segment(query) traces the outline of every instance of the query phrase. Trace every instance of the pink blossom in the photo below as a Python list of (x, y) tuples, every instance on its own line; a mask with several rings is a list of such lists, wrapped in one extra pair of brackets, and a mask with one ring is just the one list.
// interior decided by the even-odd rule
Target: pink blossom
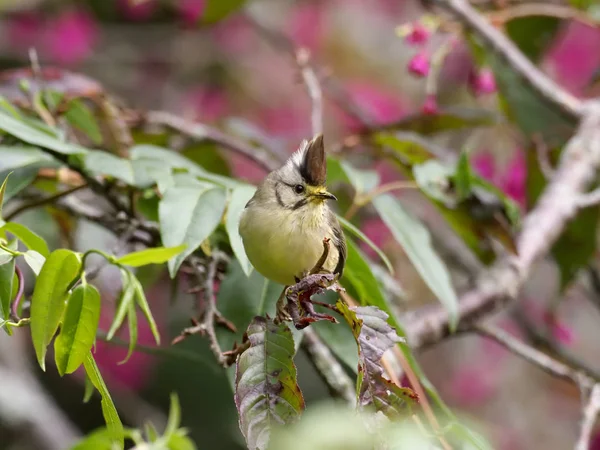
[(475, 407), (480, 406), (494, 396), (495, 390), (494, 382), (490, 378), (490, 371), (483, 367), (466, 367), (458, 370), (452, 377), (450, 384), (450, 394), (458, 404), (462, 406)]
[(429, 39), (430, 33), (429, 29), (419, 22), (414, 22), (409, 33), (405, 37), (406, 42), (412, 45), (421, 45), (426, 43)]
[[(362, 223), (361, 229), (366, 236), (378, 247), (381, 248), (388, 242), (391, 236), (389, 230), (382, 221), (381, 219), (367, 219)], [(377, 256), (375, 252), (367, 245), (361, 242), (360, 246), (362, 251), (372, 258), (376, 258)]]
[(288, 136), (304, 135), (309, 132), (309, 124), (307, 120), (307, 113), (293, 106), (276, 107), (266, 108), (261, 111), (259, 117), (260, 126), (271, 135)]
[(438, 105), (436, 96), (432, 94), (428, 94), (430, 95), (427, 95), (425, 100), (421, 108), (421, 112), (426, 115), (434, 115), (439, 113), (439, 105)]
[(203, 14), (206, 3), (206, 0), (178, 0), (177, 7), (180, 15), (185, 24), (189, 26), (195, 26)]
[(562, 32), (546, 55), (545, 64), (560, 83), (576, 95), (581, 95), (591, 79), (595, 71), (600, 65), (600, 29), (573, 20)]
[(486, 152), (484, 153), (480, 153), (476, 155), (471, 158), (471, 163), (476, 173), (485, 179), (489, 181), (493, 181), (496, 173), (496, 165), (494, 157), (491, 153)]
[(307, 3), (305, 4), (300, 4), (292, 10), (288, 24), (286, 28), (289, 32), (291, 38), (297, 46), (305, 47), (312, 51), (316, 50), (318, 46), (322, 41), (323, 29), (322, 10), (320, 5), (316, 3)]
[(249, 51), (254, 46), (257, 41), (256, 32), (253, 30), (251, 25), (245, 17), (241, 15), (235, 15), (223, 21), (221, 21), (211, 27), (210, 32), (214, 38), (215, 42), (219, 45), (224, 52), (235, 54), (242, 54)]
[(196, 120), (199, 120), (209, 122), (215, 121), (224, 116), (229, 111), (229, 103), (224, 91), (217, 89), (210, 89), (203, 87), (199, 87), (193, 89), (186, 94), (186, 104), (194, 111)]
[(117, 0), (117, 6), (123, 16), (129, 20), (138, 21), (144, 21), (149, 19), (153, 16), (159, 5), (157, 0)]
[(240, 154), (234, 153), (235, 154), (230, 154), (228, 158), (231, 164), (232, 172), (233, 176), (247, 182), (256, 184), (262, 181), (267, 174), (265, 170), (252, 161)]
[[(346, 90), (352, 102), (374, 122), (379, 124), (390, 123), (401, 119), (406, 113), (405, 108), (397, 93), (385, 90), (379, 86), (366, 82), (358, 81), (354, 81), (346, 84)], [(361, 128), (362, 123), (354, 117), (350, 115), (346, 112), (338, 109), (343, 126), (351, 131), (356, 131)]]
[(424, 52), (419, 52), (410, 60), (407, 67), (409, 72), (413, 75), (417, 77), (426, 77), (429, 73), (430, 69), (430, 65), (429, 56)]
[(511, 198), (517, 202), (520, 206), (524, 208), (526, 204), (526, 186), (527, 170), (525, 156), (523, 151), (517, 150), (507, 166), (503, 176), (501, 178), (499, 184), (500, 188)]
[(12, 17), (7, 21), (6, 38), (9, 45), (14, 48), (20, 50), (27, 50), (31, 47), (36, 45), (40, 40), (40, 36), (44, 28), (44, 21), (37, 13), (27, 12)]
[(558, 317), (553, 313), (540, 306), (538, 303), (530, 299), (526, 299), (523, 303), (524, 310), (536, 326), (545, 325), (555, 340), (560, 343), (567, 346), (572, 344), (576, 340), (573, 330), (560, 321)]
[(491, 69), (487, 68), (483, 68), (479, 72), (471, 71), (469, 75), (469, 86), (474, 95), (477, 96), (485, 95), (494, 93), (497, 89), (495, 77)]
[(81, 61), (90, 55), (97, 40), (98, 34), (98, 30), (95, 22), (92, 16), (85, 11), (77, 10), (70, 10), (63, 13), (49, 23), (45, 33), (45, 44), (46, 50), (51, 58), (62, 64), (74, 64)]

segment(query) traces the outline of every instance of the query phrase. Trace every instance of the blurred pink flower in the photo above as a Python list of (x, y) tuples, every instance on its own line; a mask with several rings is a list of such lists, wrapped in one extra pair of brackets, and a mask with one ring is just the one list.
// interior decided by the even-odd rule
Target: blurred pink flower
[(234, 54), (247, 52), (257, 43), (257, 36), (251, 25), (245, 17), (240, 15), (235, 15), (227, 18), (227, 20), (221, 21), (211, 27), (210, 31), (215, 41), (223, 51)]
[(524, 209), (526, 205), (526, 182), (527, 170), (524, 152), (518, 149), (507, 165), (503, 173), (498, 173), (494, 156), (490, 153), (484, 152), (477, 155), (471, 159), (471, 163), (476, 173), (492, 183), (502, 190), (505, 194), (516, 202)]
[(411, 58), (407, 66), (409, 73), (417, 77), (425, 77), (429, 74), (430, 68), (430, 63), (429, 56), (424, 52), (419, 52)]
[[(348, 94), (352, 102), (374, 122), (378, 124), (390, 123), (401, 119), (406, 113), (405, 108), (397, 93), (385, 90), (381, 87), (367, 82), (356, 81), (348, 83), (345, 87)], [(356, 131), (361, 128), (362, 124), (355, 118), (344, 111), (338, 109), (341, 120), (345, 127), (351, 131)]]
[(197, 24), (203, 13), (206, 4), (206, 0), (178, 0), (177, 7), (180, 15), (185, 24), (189, 26), (193, 26)]
[(292, 9), (288, 23), (286, 28), (289, 32), (291, 38), (297, 46), (305, 47), (314, 52), (321, 42), (323, 35), (323, 30), (322, 9), (321, 5), (315, 2), (311, 3), (300, 4)]
[(597, 430), (592, 436), (589, 446), (589, 450), (600, 450), (600, 430)]
[[(390, 238), (390, 233), (388, 229), (381, 219), (377, 219), (368, 219), (364, 221), (361, 227), (362, 232), (379, 248), (383, 248)], [(360, 246), (361, 250), (370, 257), (375, 259), (377, 256), (375, 252), (368, 246), (361, 241)]]
[(45, 32), (45, 47), (50, 57), (62, 64), (75, 64), (81, 61), (90, 55), (97, 40), (98, 34), (98, 30), (95, 22), (92, 16), (87, 12), (80, 10), (70, 10), (62, 13), (57, 17), (48, 23), (48, 26)]
[(449, 393), (457, 404), (468, 407), (476, 407), (482, 405), (494, 396), (496, 387), (491, 377), (491, 372), (485, 367), (476, 366), (478, 367), (465, 367), (458, 370), (452, 375), (450, 383)]
[(412, 24), (412, 28), (409, 33), (405, 37), (405, 41), (412, 45), (420, 45), (424, 44), (429, 40), (430, 34), (430, 30), (421, 23), (417, 21)]
[(497, 89), (495, 77), (491, 69), (487, 68), (483, 68), (478, 72), (472, 70), (469, 75), (469, 87), (472, 93), (476, 96), (486, 95), (494, 93)]
[(127, 19), (135, 21), (144, 21), (150, 19), (154, 14), (159, 5), (157, 0), (117, 0), (117, 6), (121, 14)]
[(544, 327), (551, 333), (553, 339), (554, 339), (559, 343), (566, 346), (572, 345), (576, 339), (574, 331), (559, 320), (557, 316), (540, 305), (535, 301), (531, 299), (524, 299), (523, 304), (523, 309), (534, 325)]
[(421, 112), (426, 115), (434, 115), (438, 113), (439, 111), (439, 106), (437, 102), (437, 99), (435, 94), (428, 94), (421, 108)]
[(287, 136), (294, 137), (302, 135), (308, 135), (310, 125), (307, 119), (307, 112), (302, 111), (292, 106), (277, 107), (265, 108), (259, 113), (259, 123), (262, 128), (271, 135), (280, 136)]
[(230, 155), (228, 159), (229, 159), (231, 165), (232, 173), (235, 177), (253, 184), (257, 184), (263, 180), (267, 174), (265, 170), (257, 165), (256, 163), (239, 154), (235, 153)]
[(573, 20), (563, 31), (548, 52), (544, 61), (558, 82), (576, 95), (581, 95), (594, 73), (600, 65), (600, 29)]
[(40, 36), (44, 28), (44, 21), (40, 16), (32, 12), (26, 12), (14, 16), (8, 19), (6, 26), (6, 35), (7, 43), (13, 48), (21, 51), (26, 50), (35, 45), (40, 41)]
[(229, 108), (229, 103), (224, 91), (217, 89), (210, 89), (203, 87), (198, 87), (189, 91), (186, 95), (186, 105), (194, 111), (196, 120), (211, 122), (218, 120), (228, 112)]
[(493, 181), (496, 173), (496, 164), (494, 156), (490, 153), (486, 152), (484, 153), (479, 153), (471, 158), (471, 163), (476, 173), (480, 175), (483, 178), (489, 181)]

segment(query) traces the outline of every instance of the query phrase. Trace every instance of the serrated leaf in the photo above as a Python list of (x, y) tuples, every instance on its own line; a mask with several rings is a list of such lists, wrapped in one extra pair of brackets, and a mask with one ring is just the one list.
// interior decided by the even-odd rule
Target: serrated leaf
[(250, 347), (239, 356), (236, 365), (235, 402), (238, 410), (240, 428), (249, 448), (262, 450), (267, 448), (272, 428), (275, 424), (280, 425), (292, 423), (298, 420), (304, 407), (304, 399), (297, 383), (296, 368), (293, 361), (295, 352), (293, 336), (289, 328), (284, 323), (276, 324), (271, 320), (256, 316), (246, 331)]
[(46, 260), (44, 256), (34, 250), (27, 250), (23, 255), (26, 262), (31, 269), (35, 274), (37, 276), (39, 276), (41, 270)]
[(192, 188), (172, 187), (166, 191), (159, 205), (160, 230), (163, 244), (170, 247), (186, 244), (186, 249), (168, 262), (169, 272), (173, 279), (183, 261), (206, 239), (211, 235), (221, 221), (226, 205), (226, 192), (220, 188), (201, 190)]
[(392, 265), (388, 258), (382, 250), (359, 229), (350, 222), (341, 216), (337, 215), (338, 220), (343, 227), (352, 234), (359, 239), (369, 246), (377, 254), (384, 264), (390, 273), (393, 274), (394, 270)]
[(239, 233), (239, 223), (241, 215), (246, 205), (257, 189), (253, 186), (241, 186), (232, 191), (231, 197), (227, 207), (226, 220), (226, 228), (232, 249), (242, 268), (247, 277), (249, 276), (253, 268), (246, 254), (242, 240)]
[(51, 253), (45, 263), (36, 281), (31, 303), (31, 319), (30, 324), (32, 339), (38, 362), (41, 368), (45, 371), (45, 357), (48, 345), (52, 339), (57, 329), (65, 308), (65, 302), (68, 296), (67, 289), (78, 274), (81, 267), (81, 261), (77, 254), (69, 250), (60, 249)]
[(357, 403), (361, 408), (373, 406), (377, 411), (381, 411), (390, 418), (397, 418), (405, 415), (410, 404), (417, 399), (416, 394), (410, 389), (400, 387), (383, 378), (383, 368), (380, 363), (385, 352), (389, 350), (398, 342), (404, 341), (388, 323), (388, 315), (379, 309), (371, 306), (365, 307), (348, 307), (343, 301), (338, 301), (337, 306), (349, 325), (358, 344), (359, 358), (357, 389)]
[(91, 352), (89, 352), (84, 362), (85, 371), (91, 382), (101, 395), (101, 405), (104, 418), (109, 432), (110, 438), (120, 449), (124, 449), (124, 433), (123, 426), (111, 397)]
[(74, 289), (68, 300), (61, 329), (54, 342), (55, 360), (58, 371), (61, 376), (72, 373), (81, 366), (92, 348), (94, 343), (99, 322), (101, 302), (100, 294), (96, 288), (92, 285), (84, 283)]
[(133, 267), (138, 267), (151, 264), (161, 264), (166, 262), (180, 253), (187, 248), (185, 244), (174, 247), (165, 247), (151, 248), (140, 251), (127, 254), (115, 260), (116, 263)]
[(58, 153), (67, 155), (74, 154), (84, 154), (88, 151), (80, 146), (59, 140), (58, 138), (42, 131), (39, 128), (32, 126), (24, 121), (16, 118), (4, 111), (0, 110), (0, 129), (26, 143), (48, 149)]
[(21, 224), (13, 222), (8, 222), (1, 228), (5, 231), (12, 233), (17, 238), (30, 250), (34, 250), (45, 258), (47, 258), (50, 253), (46, 241), (37, 234), (25, 226)]
[(396, 240), (403, 248), (414, 267), (431, 290), (448, 311), (451, 329), (455, 329), (458, 321), (458, 299), (453, 286), (448, 269), (445, 264), (432, 247), (431, 238), (427, 229), (418, 221), (404, 210), (401, 204), (392, 196), (385, 194), (379, 196), (373, 200), (373, 204), (378, 213)]
[(157, 345), (161, 344), (160, 343), (160, 335), (157, 328), (156, 323), (154, 319), (146, 298), (143, 288), (141, 284), (134, 274), (130, 274), (131, 282), (134, 287), (134, 297), (137, 304), (143, 313), (149, 325), (154, 338)]
[(246, 0), (208, 0), (203, 13), (202, 20), (203, 24), (212, 24), (223, 19), (238, 9), (242, 7)]
[(93, 114), (85, 103), (78, 99), (74, 99), (69, 102), (68, 110), (65, 115), (68, 122), (74, 127), (85, 133), (90, 138), (93, 143), (97, 145), (101, 144), (103, 140), (101, 131)]

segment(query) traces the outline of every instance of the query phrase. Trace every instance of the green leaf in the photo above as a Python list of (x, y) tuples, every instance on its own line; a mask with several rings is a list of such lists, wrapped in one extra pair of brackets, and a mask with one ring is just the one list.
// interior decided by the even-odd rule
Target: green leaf
[(91, 352), (89, 352), (84, 362), (85, 371), (91, 382), (101, 395), (102, 399), (101, 404), (103, 415), (109, 432), (110, 438), (120, 449), (124, 449), (124, 433), (123, 426), (111, 397)]
[(134, 287), (134, 293), (136, 302), (146, 318), (157, 345), (161, 344), (160, 343), (160, 336), (154, 319), (149, 306), (142, 286), (138, 279), (132, 274), (130, 274), (131, 282)]
[(206, 4), (202, 18), (202, 22), (205, 24), (212, 24), (221, 20), (231, 14), (236, 10), (242, 7), (246, 0), (208, 0), (208, 3)]
[(160, 228), (163, 245), (171, 247), (186, 244), (187, 248), (168, 262), (170, 276), (174, 278), (179, 268), (187, 256), (193, 253), (198, 246), (211, 235), (220, 222), (225, 209), (227, 196), (223, 189), (217, 188), (202, 190), (175, 186), (166, 190), (159, 206)]
[(525, 17), (518, 17), (508, 21), (505, 24), (505, 30), (507, 34), (526, 56), (534, 62), (539, 62), (552, 42), (553, 42), (560, 27), (561, 19), (555, 17), (530, 15)]
[[(5, 321), (9, 320), (11, 316), (11, 304), (13, 300), (13, 283), (15, 276), (15, 266), (16, 260), (11, 254), (9, 260), (1, 264), (0, 265), (0, 320)], [(16, 250), (17, 246), (16, 240), (6, 246), (12, 250)], [(10, 335), (12, 334), (11, 327), (5, 327), (6, 332)]]
[(161, 264), (166, 262), (183, 251), (187, 246), (183, 244), (175, 247), (165, 247), (151, 248), (140, 251), (127, 254), (115, 260), (115, 263), (134, 267), (138, 267), (151, 264)]
[(65, 115), (68, 122), (74, 127), (80, 130), (88, 136), (94, 144), (99, 145), (103, 142), (102, 134), (93, 114), (87, 105), (82, 101), (78, 99), (74, 99), (69, 102), (68, 110)]
[(29, 250), (33, 250), (37, 252), (45, 258), (47, 258), (50, 253), (46, 241), (41, 237), (22, 224), (10, 222), (5, 224), (2, 228), (4, 231), (8, 231), (21, 241)]
[(374, 199), (373, 204), (378, 213), (397, 241), (402, 246), (411, 262), (427, 285), (445, 307), (449, 313), (451, 329), (455, 329), (458, 321), (458, 299), (454, 290), (448, 270), (444, 263), (432, 247), (431, 240), (428, 230), (418, 221), (404, 210), (400, 203), (392, 196), (385, 194)]
[(239, 223), (241, 215), (246, 205), (257, 189), (253, 186), (241, 186), (232, 191), (231, 197), (227, 208), (226, 219), (226, 228), (232, 249), (242, 268), (247, 277), (252, 272), (252, 266), (246, 254), (242, 240), (239, 234)]
[(46, 259), (39, 253), (34, 250), (29, 250), (23, 254), (24, 258), (26, 262), (35, 274), (37, 276), (39, 276), (41, 270), (44, 264)]
[(113, 440), (109, 431), (106, 427), (102, 427), (90, 433), (84, 437), (73, 446), (69, 450), (113, 450)]
[(176, 393), (172, 393), (170, 397), (170, 408), (169, 415), (167, 423), (164, 434), (167, 438), (176, 433), (180, 425), (181, 421), (181, 409), (179, 399)]
[(392, 265), (388, 258), (382, 250), (364, 234), (361, 230), (356, 227), (350, 222), (341, 216), (337, 215), (338, 220), (343, 227), (352, 234), (359, 239), (369, 246), (380, 258), (390, 273), (393, 274), (394, 270)]
[(60, 375), (72, 373), (81, 366), (92, 348), (94, 343), (99, 322), (101, 302), (100, 294), (94, 285), (84, 283), (74, 289), (69, 297), (61, 329), (54, 343), (56, 365)]
[(457, 200), (450, 190), (450, 178), (454, 173), (451, 167), (443, 164), (437, 160), (433, 159), (414, 165), (412, 169), (415, 181), (423, 192), (429, 197), (439, 201), (451, 208), (456, 208)]
[(460, 155), (459, 159), (457, 163), (456, 170), (454, 175), (454, 179), (455, 189), (459, 199), (466, 199), (472, 190), (471, 183), (473, 176), (470, 165), (468, 152), (463, 150)]
[(33, 343), (40, 368), (45, 369), (45, 358), (47, 347), (55, 333), (61, 320), (68, 295), (68, 289), (72, 282), (79, 273), (81, 266), (81, 260), (77, 254), (69, 250), (60, 249), (51, 253), (45, 263), (37, 279), (34, 290), (31, 303), (31, 320), (30, 325)]
[(118, 307), (112, 324), (107, 335), (107, 340), (111, 340), (122, 324), (126, 315), (128, 319), (128, 325), (129, 339), (128, 352), (125, 358), (118, 364), (125, 364), (134, 352), (138, 337), (137, 312), (136, 312), (134, 299), (136, 294), (136, 283), (132, 280), (134, 277), (132, 273), (127, 270), (121, 269), (122, 287), (122, 291), (118, 303)]
[(4, 197), (9, 177), (10, 177), (10, 172), (3, 181), (2, 185), (0, 187), (0, 226), (4, 223), (2, 219), (2, 210), (4, 199)]
[(371, 191), (379, 185), (380, 178), (378, 173), (374, 170), (361, 170), (354, 167), (346, 161), (342, 160), (339, 162), (340, 166), (345, 173), (347, 178), (356, 191), (356, 194), (361, 195)]
[(417, 400), (417, 396), (411, 389), (399, 387), (383, 378), (383, 368), (380, 363), (385, 352), (391, 349), (398, 342), (404, 341), (388, 323), (388, 314), (373, 306), (359, 307), (349, 307), (342, 301), (338, 301), (336, 305), (349, 325), (358, 345), (359, 361), (357, 385), (357, 403), (361, 408), (372, 407), (384, 413), (388, 418), (395, 419), (406, 416), (412, 404)]
[(178, 430), (178, 432), (171, 435), (167, 443), (168, 450), (196, 450), (197, 448), (191, 439), (183, 434), (181, 430)]
[(83, 403), (88, 403), (91, 398), (93, 394), (95, 389), (94, 386), (90, 380), (89, 375), (88, 377), (86, 373), (84, 387), (84, 392)]
[(296, 368), (293, 361), (295, 352), (294, 341), (291, 331), (284, 323), (276, 324), (271, 320), (256, 316), (246, 332), (250, 347), (239, 356), (236, 365), (235, 402), (238, 410), (240, 427), (249, 448), (263, 450), (267, 448), (273, 425), (282, 425), (292, 423), (298, 420), (304, 407), (304, 399), (297, 383)]
[(32, 145), (48, 149), (58, 153), (67, 155), (72, 154), (84, 154), (88, 151), (80, 146), (59, 140), (58, 138), (47, 133), (42, 132), (36, 127), (30, 125), (21, 120), (17, 119), (4, 111), (0, 110), (0, 129), (26, 143)]
[(33, 165), (39, 164), (51, 166), (56, 165), (53, 158), (49, 155), (36, 147), (20, 146), (6, 146), (0, 145), (0, 171), (14, 170)]

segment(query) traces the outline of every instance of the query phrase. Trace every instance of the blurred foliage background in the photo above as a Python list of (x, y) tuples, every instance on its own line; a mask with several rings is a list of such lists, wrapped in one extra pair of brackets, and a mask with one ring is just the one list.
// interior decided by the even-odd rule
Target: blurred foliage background
[[(550, 148), (561, 145), (572, 130), (569, 124), (553, 122), (546, 108), (530, 100), (517, 79), (499, 75), (493, 61), (474, 60), (468, 44), (438, 32), (419, 47), (399, 35), (397, 27), (422, 18), (425, 11), (417, 0), (255, 0), (216, 24), (202, 24), (205, 0), (0, 0), (0, 69), (29, 66), (29, 48), (36, 48), (42, 66), (60, 66), (94, 78), (129, 107), (144, 110), (158, 109), (216, 126), (233, 135), (266, 143), (284, 156), (311, 134), (310, 105), (293, 59), (285, 49), (286, 39), (311, 51), (314, 63), (324, 69), (343, 95), (362, 110), (374, 127), (446, 108), (503, 116), (491, 125), (427, 136), (428, 144), (458, 157), (461, 148), (471, 148), (474, 168), (526, 211), (539, 189), (531, 184), (531, 136), (539, 133)], [(139, 342), (148, 347), (137, 351), (127, 364), (118, 366), (128, 349), (98, 341), (96, 357), (125, 423), (138, 426), (151, 419), (159, 430), (165, 422), (171, 391), (179, 393), (184, 425), (199, 448), (220, 450), (244, 448), (229, 384), (202, 338), (194, 336), (171, 348), (167, 343), (187, 325), (195, 309), (195, 296), (178, 289), (176, 296), (165, 272), (149, 269), (140, 274), (166, 344), (155, 350), (150, 332), (141, 321)], [(577, 389), (547, 375), (486, 340), (470, 335), (451, 339), (419, 355), (428, 376), (451, 407), (500, 449), (569, 448), (575, 440), (580, 407)], [(497, 320), (503, 327), (531, 342), (544, 338), (546, 346), (587, 362), (592, 369), (600, 371), (596, 340), (599, 311), (584, 297), (600, 295), (591, 289), (587, 271), (579, 270), (595, 263), (596, 213), (587, 227), (555, 253), (556, 260), (543, 262), (528, 284), (518, 311), (508, 311)], [(578, 96), (591, 97), (600, 93), (600, 30), (596, 24), (570, 18), (536, 17), (510, 19), (511, 2), (478, 2), (551, 77)], [(14, 426), (11, 416), (36, 413), (37, 396), (50, 396), (81, 435), (104, 423), (97, 402), (81, 403), (84, 389), (81, 376), (58, 377), (54, 372), (28, 368), (43, 385), (47, 393), (32, 393), (32, 398), (11, 398), (0, 374), (0, 449), (32, 449), (27, 425)], [(402, 292), (395, 293), (403, 321), (411, 321), (410, 311), (436, 301), (384, 224), (368, 207), (361, 214), (360, 228), (390, 256)], [(327, 97), (325, 105), (325, 136), (331, 153), (350, 150), (354, 164), (377, 172), (382, 184), (405, 179), (394, 165), (377, 159), (351, 138), (365, 128), (347, 109)], [(251, 161), (210, 144), (188, 144), (182, 153), (211, 171), (257, 183), (266, 173)], [(440, 214), (418, 191), (407, 189), (393, 193), (430, 228), (444, 258), (444, 246), (458, 241)], [(327, 396), (327, 389), (301, 353), (297, 360), (300, 381), (309, 409)], [(82, 221), (73, 237), (75, 247), (113, 249), (118, 242), (100, 227)], [(42, 209), (23, 214), (19, 219), (47, 239), (53, 248), (63, 245), (56, 221)], [(419, 63), (429, 65), (442, 44), (450, 46), (439, 72), (434, 105), (425, 78), (419, 75)], [(31, 355), (27, 333), (19, 333), (21, 345), (0, 335), (0, 362)], [(105, 304), (113, 306), (119, 287), (119, 272), (106, 268), (96, 280)], [(247, 295), (246, 303), (262, 287), (245, 279), (241, 277), (223, 280), (219, 295)], [(449, 262), (458, 289), (468, 281), (458, 264)], [(114, 312), (104, 306), (100, 327), (107, 330)], [(490, 66), (496, 70), (496, 80), (473, 75)], [(340, 209), (349, 207), (349, 194), (340, 189)], [(150, 143), (167, 145), (165, 136), (155, 135)], [(23, 412), (10, 410), (11, 402), (27, 406)]]

